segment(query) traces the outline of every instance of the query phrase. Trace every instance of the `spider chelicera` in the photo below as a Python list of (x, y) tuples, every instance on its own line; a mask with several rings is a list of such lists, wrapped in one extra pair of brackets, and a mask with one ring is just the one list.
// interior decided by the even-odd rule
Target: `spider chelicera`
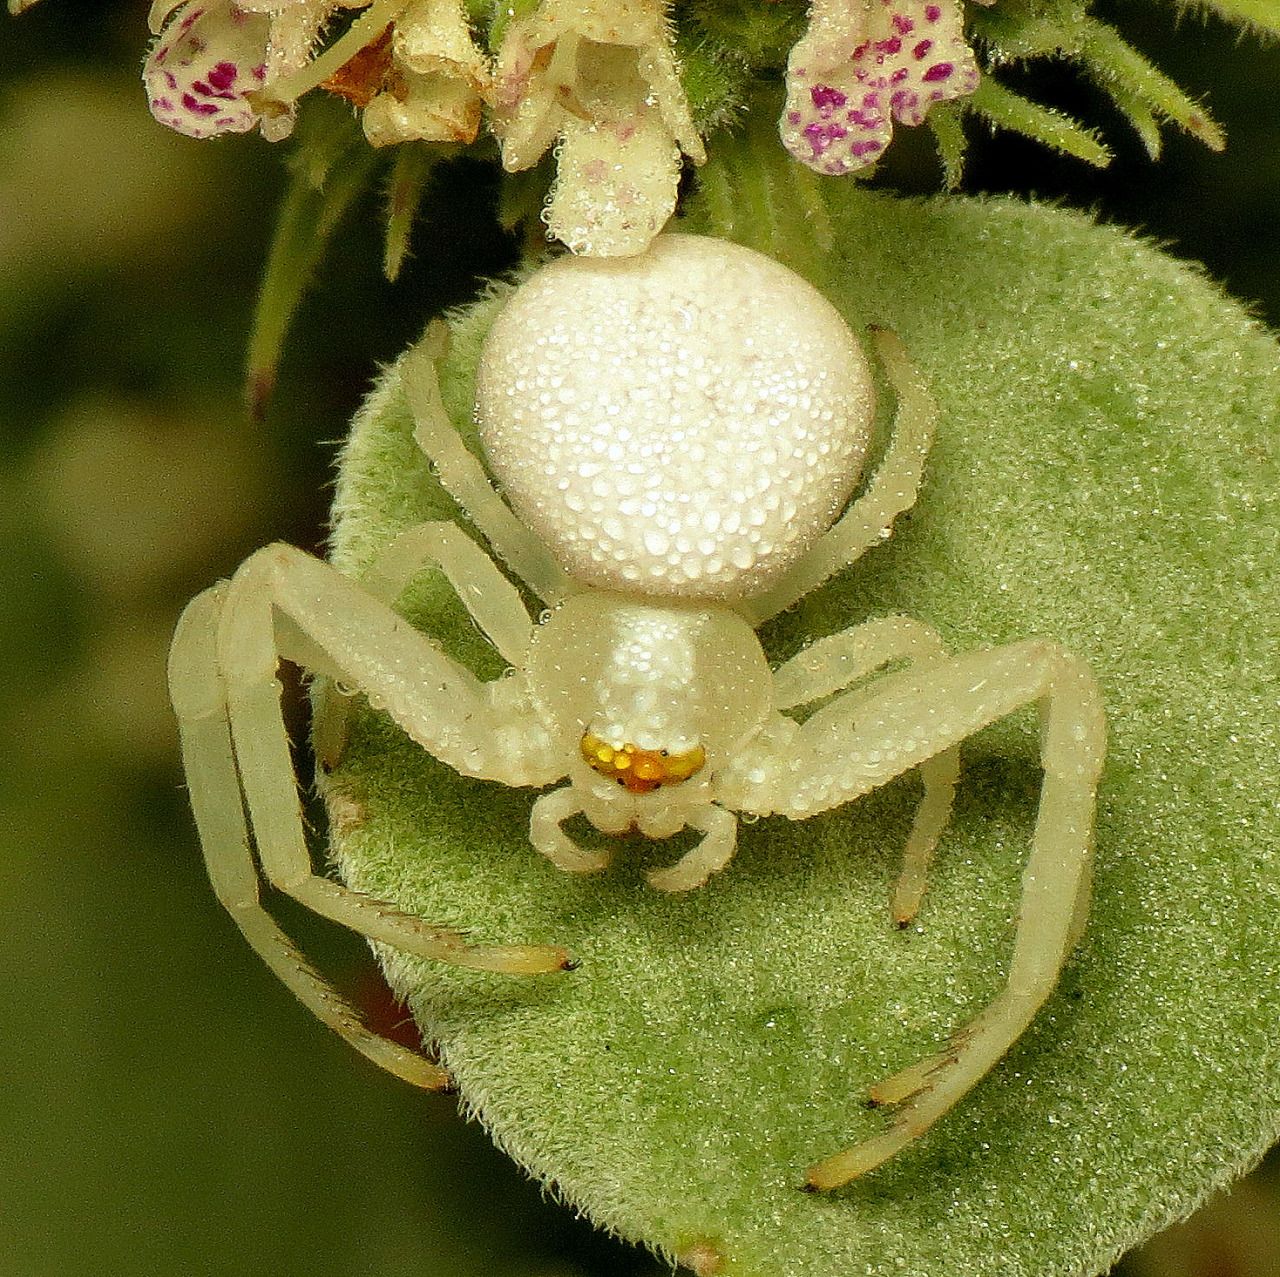
[[(824, 637), (772, 670), (754, 630), (880, 542), (915, 499), (933, 432), (934, 406), (895, 335), (877, 330), (870, 339), (898, 401), (893, 435), (871, 480), (853, 497), (873, 417), (872, 374), (859, 342), (819, 292), (770, 258), (719, 240), (667, 234), (638, 259), (557, 259), (515, 289), (488, 336), (478, 370), (477, 421), (497, 490), (444, 411), (435, 370), (447, 337), (440, 323), (399, 364), (400, 381), (431, 467), (500, 561), (546, 609), (533, 620), (520, 592), (477, 542), (453, 522), (424, 523), (395, 537), (358, 581), (285, 544), (260, 550), (230, 579), (197, 596), (180, 620), (169, 665), (190, 791), (211, 880), (250, 942), (303, 1003), (373, 1061), (421, 1087), (445, 1085), (443, 1069), (371, 1031), (294, 949), (260, 902), (258, 868), (274, 887), (369, 938), (441, 962), (521, 976), (571, 968), (567, 951), (548, 945), (480, 945), (313, 872), (275, 677), (282, 658), (366, 697), (430, 753), (465, 776), (543, 791), (531, 803), (530, 842), (558, 868), (579, 874), (604, 869), (608, 855), (576, 845), (562, 825), (579, 812), (601, 832), (665, 838), (687, 827), (703, 835), (677, 862), (648, 874), (658, 891), (691, 891), (730, 862), (740, 815), (802, 819), (848, 802), (917, 767), (925, 787), (890, 903), (893, 921), (905, 926), (919, 908), (932, 851), (950, 815), (960, 741), (1024, 705), (1040, 706), (1044, 779), (1005, 987), (944, 1049), (871, 1088), (871, 1100), (897, 1109), (884, 1132), (809, 1167), (806, 1187), (826, 1190), (880, 1165), (931, 1126), (991, 1068), (1030, 1023), (1079, 937), (1089, 908), (1091, 826), (1106, 734), (1097, 684), (1081, 660), (1041, 638), (952, 657), (925, 623), (895, 615)], [(484, 683), (394, 610), (414, 576), (439, 569), (510, 669), (510, 676)], [(341, 711), (317, 724), (317, 753), (332, 764), (341, 748)]]

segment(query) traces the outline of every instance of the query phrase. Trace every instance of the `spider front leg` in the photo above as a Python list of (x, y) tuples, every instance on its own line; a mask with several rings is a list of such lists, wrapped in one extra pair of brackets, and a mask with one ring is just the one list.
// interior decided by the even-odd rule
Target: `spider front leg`
[[(906, 617), (884, 617), (816, 641), (778, 668), (774, 676), (775, 707), (783, 711), (821, 700), (847, 688), (892, 661), (903, 660), (919, 664), (946, 659), (947, 652), (936, 632), (922, 622)], [(930, 860), (951, 813), (959, 768), (959, 748), (950, 748), (924, 761), (919, 767), (925, 790), (904, 849), (903, 866), (892, 893), (891, 912), (895, 925), (905, 928), (916, 915), (924, 894)], [(875, 696), (874, 686), (863, 695)], [(851, 710), (853, 699), (842, 702)]]
[(865, 490), (799, 560), (764, 591), (742, 600), (736, 608), (757, 629), (764, 621), (790, 607), (888, 536), (897, 517), (914, 506), (923, 475), (924, 463), (933, 442), (937, 410), (921, 375), (907, 357), (902, 341), (891, 330), (873, 329), (869, 335), (898, 400), (891, 439), (877, 470)]
[(464, 774), (537, 785), (556, 778), (548, 747), (533, 725), (505, 717), (481, 683), (375, 597), (327, 565), (287, 546), (276, 545), (253, 555), (231, 582), (200, 595), (180, 620), (170, 659), (170, 682), (202, 845), (213, 885), (249, 940), (300, 999), (362, 1052), (391, 1071), (421, 1085), (440, 1085), (440, 1075), (424, 1081), (420, 1063), (367, 1032), (352, 1012), (299, 957), (260, 905), (251, 845), (269, 882), (319, 913), (381, 943), (450, 964), (510, 974), (532, 974), (563, 969), (569, 964), (565, 950), (547, 945), (471, 945), (455, 929), (431, 925), (313, 872), (274, 672), (281, 658), (356, 687), (382, 706), (423, 748)]
[(1105, 723), (1098, 687), (1086, 665), (1053, 643), (1030, 641), (932, 663), (885, 677), (870, 693), (838, 698), (804, 723), (795, 746), (802, 780), (772, 808), (798, 819), (856, 798), (959, 743), (974, 732), (1030, 703), (1041, 706), (1043, 784), (1006, 984), (989, 1005), (959, 1031), (949, 1049), (900, 1073), (872, 1093), (880, 1102), (903, 1102), (884, 1133), (810, 1167), (807, 1187), (829, 1190), (877, 1167), (925, 1132), (983, 1077), (1024, 1031), (1055, 985), (1070, 948), (1079, 936), (1088, 899), (1094, 805), (1105, 749)]
[[(582, 804), (571, 785), (538, 796), (532, 807), (530, 821), (530, 840), (533, 847), (562, 871), (573, 873), (592, 873), (608, 867), (611, 857), (608, 852), (591, 850), (581, 847), (565, 833), (562, 827), (563, 822), (582, 812)], [(626, 826), (620, 826), (617, 832), (621, 833)]]
[[(736, 845), (737, 821), (734, 813), (709, 803), (672, 820), (671, 826), (643, 829), (651, 836), (664, 837), (686, 825), (700, 832), (703, 837), (674, 864), (647, 872), (646, 879), (653, 888), (670, 893), (686, 892), (701, 886), (731, 861)], [(532, 845), (561, 870), (574, 873), (592, 873), (606, 868), (611, 861), (611, 852), (585, 849), (571, 839), (561, 827), (564, 821), (583, 811), (583, 805), (572, 787), (565, 787), (542, 795), (535, 801), (531, 814), (530, 833)], [(592, 822), (604, 832), (621, 835), (631, 827), (629, 818), (611, 825), (605, 812), (596, 812)]]
[[(381, 549), (359, 580), (361, 590), (393, 609), (414, 578), (430, 566), (439, 569), (480, 630), (512, 668), (524, 665), (533, 624), (517, 590), (495, 566), (489, 556), (456, 525), (447, 521), (432, 521), (409, 527)], [(317, 758), (324, 772), (333, 771), (345, 751), (353, 696), (337, 690), (331, 682), (315, 700), (312, 736)]]
[(737, 819), (733, 813), (719, 806), (709, 805), (690, 814), (687, 824), (703, 834), (698, 843), (673, 864), (665, 868), (652, 870), (646, 876), (648, 883), (656, 889), (671, 893), (686, 892), (700, 887), (729, 863), (736, 849)]
[(466, 447), (445, 410), (440, 391), (436, 364), (448, 351), (449, 333), (444, 321), (433, 320), (422, 340), (405, 355), (399, 365), (402, 385), (415, 422), (415, 440), (432, 465), (441, 484), (500, 557), (543, 602), (551, 606), (577, 589), (547, 548), (522, 525), (493, 486), (480, 461)]

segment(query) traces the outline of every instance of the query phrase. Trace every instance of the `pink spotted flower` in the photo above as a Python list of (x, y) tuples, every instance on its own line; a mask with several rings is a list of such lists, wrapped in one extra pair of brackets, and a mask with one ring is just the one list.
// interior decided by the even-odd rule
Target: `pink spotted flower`
[(263, 88), (271, 21), (264, 14), (249, 12), (229, 0), (193, 0), (177, 9), (160, 32), (142, 72), (151, 111), (158, 121), (190, 137), (205, 138), (225, 133), (242, 133), (254, 128), (260, 117), (249, 96)]
[(808, 31), (790, 54), (786, 76), (787, 96), (779, 130), (784, 144), (793, 156), (819, 173), (838, 176), (874, 164), (890, 141), (894, 119), (906, 125), (920, 125), (932, 105), (974, 92), (980, 77), (975, 57), (963, 37), (961, 0), (812, 0)]

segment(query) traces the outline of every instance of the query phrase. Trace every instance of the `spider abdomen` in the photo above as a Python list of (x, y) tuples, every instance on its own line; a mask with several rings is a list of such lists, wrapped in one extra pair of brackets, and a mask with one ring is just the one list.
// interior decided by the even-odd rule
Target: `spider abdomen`
[(480, 360), (476, 413), (490, 465), (516, 511), (577, 581), (634, 594), (732, 599), (762, 587), (803, 554), (846, 504), (857, 479), (868, 439), (874, 403), (870, 371), (860, 346), (834, 307), (802, 278), (767, 257), (729, 242), (667, 234), (637, 259), (560, 258), (524, 282), (493, 325)]

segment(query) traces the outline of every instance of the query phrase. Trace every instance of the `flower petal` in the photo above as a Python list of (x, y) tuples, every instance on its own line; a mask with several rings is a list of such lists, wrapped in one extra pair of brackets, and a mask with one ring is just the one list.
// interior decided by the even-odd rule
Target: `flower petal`
[(875, 162), (891, 140), (893, 118), (907, 125), (922, 124), (930, 105), (974, 92), (979, 80), (978, 66), (962, 32), (963, 13), (958, 0), (871, 0), (851, 4), (833, 0), (814, 0), (807, 34), (792, 50), (787, 69), (787, 97), (780, 127), (782, 141), (795, 158), (828, 176), (850, 172)]
[(364, 109), (362, 121), (365, 134), (372, 146), (379, 147), (415, 140), (434, 142), (473, 142), (479, 128), (481, 104), (479, 96), (468, 83), (450, 74), (409, 75), (404, 89), (378, 94)]
[(665, 0), (545, 0), (534, 14), (511, 24), (500, 50), (494, 90), (494, 130), (501, 141), (504, 167), (513, 172), (532, 166), (559, 136), (557, 176), (544, 217), (551, 233), (576, 252), (606, 257), (641, 253), (674, 211), (682, 151), (699, 164), (706, 156), (678, 74)]
[[(502, 143), (504, 167), (513, 172), (532, 166), (565, 128), (567, 119), (595, 119), (590, 100), (594, 68), (612, 52), (625, 51), (638, 95), (630, 106), (656, 109), (679, 146), (697, 164), (706, 159), (703, 144), (692, 118), (676, 65), (664, 0), (545, 0), (534, 14), (510, 24), (500, 52), (494, 90), (495, 113), (494, 126)], [(621, 107), (613, 106), (615, 118)]]
[(580, 0), (577, 27), (580, 35), (593, 42), (618, 44), (636, 49), (639, 72), (648, 89), (645, 100), (656, 106), (683, 151), (699, 165), (706, 158), (703, 144), (692, 118), (677, 68), (670, 25), (664, 0)]
[(148, 17), (148, 27), (152, 35), (158, 35), (174, 10), (182, 4), (184, 0), (153, 0)]
[(512, 22), (499, 49), (492, 99), (494, 107), (493, 128), (500, 141), (504, 167), (510, 172), (532, 167), (552, 144), (560, 130), (563, 112), (559, 105), (561, 97), (571, 93), (576, 73), (578, 38), (570, 25), (561, 21), (555, 5), (547, 3), (531, 16)]
[(490, 78), (487, 60), (474, 43), (461, 0), (415, 0), (395, 22), (394, 48), (396, 57), (408, 70), (422, 74), (441, 74), (462, 78), (478, 91), (487, 87)]
[(193, 0), (175, 13), (160, 34), (143, 70), (151, 111), (158, 121), (188, 136), (199, 138), (249, 131), (258, 123), (259, 114), (247, 96), (263, 87), (269, 26), (267, 18), (248, 13), (228, 0)]
[(472, 142), (478, 133), (481, 113), (481, 91), (488, 88), (490, 77), (488, 61), (474, 43), (461, 0), (413, 0), (395, 21), (391, 46), (395, 61), (384, 88), (364, 109), (363, 128), (373, 146), (384, 146), (411, 140), (439, 142)]
[(571, 252), (599, 256), (628, 256), (642, 252), (674, 212), (680, 168), (680, 150), (661, 114), (656, 108), (643, 108), (626, 122), (610, 124), (571, 119), (565, 125), (558, 157), (557, 177), (543, 217), (551, 234), (565, 243)]

